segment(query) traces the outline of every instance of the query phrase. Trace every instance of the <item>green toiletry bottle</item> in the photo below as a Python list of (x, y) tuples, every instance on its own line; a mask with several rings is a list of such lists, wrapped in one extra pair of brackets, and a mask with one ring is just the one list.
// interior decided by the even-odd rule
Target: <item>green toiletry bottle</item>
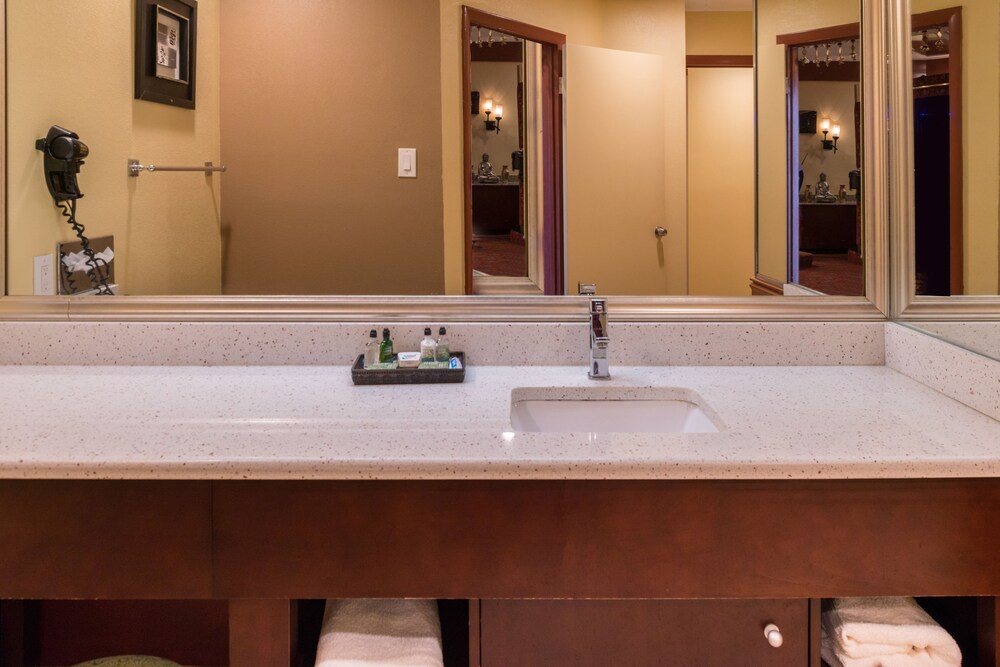
[(436, 342), (436, 354), (435, 352), (436, 361), (442, 362), (446, 362), (450, 361), (451, 352), (450, 351), (450, 343), (446, 335), (446, 327), (439, 327), (439, 337)]
[(395, 356), (393, 342), (390, 336), (390, 332), (388, 328), (383, 328), (383, 339), (380, 345), (379, 361), (382, 363), (389, 363), (393, 361)]

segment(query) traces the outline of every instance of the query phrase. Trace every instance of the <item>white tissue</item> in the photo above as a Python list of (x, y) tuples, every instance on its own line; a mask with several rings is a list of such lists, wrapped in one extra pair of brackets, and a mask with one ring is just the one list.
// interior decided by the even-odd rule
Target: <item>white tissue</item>
[[(68, 253), (62, 256), (62, 261), (69, 272), (86, 272), (93, 268), (88, 262), (88, 257), (83, 251)], [(106, 264), (110, 264), (114, 257), (114, 251), (108, 246), (104, 251), (94, 254), (96, 259), (101, 260)]]

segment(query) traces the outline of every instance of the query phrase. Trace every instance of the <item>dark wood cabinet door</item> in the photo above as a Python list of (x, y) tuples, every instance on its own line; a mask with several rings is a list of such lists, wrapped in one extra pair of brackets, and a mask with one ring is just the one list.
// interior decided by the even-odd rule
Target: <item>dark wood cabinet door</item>
[[(756, 665), (804, 667), (809, 664), (808, 599), (781, 600), (483, 600), (481, 608), (481, 663), (483, 667), (570, 665), (584, 667), (667, 665), (671, 666)], [(779, 648), (772, 647), (765, 638), (764, 629), (770, 623), (776, 624), (784, 640)]]

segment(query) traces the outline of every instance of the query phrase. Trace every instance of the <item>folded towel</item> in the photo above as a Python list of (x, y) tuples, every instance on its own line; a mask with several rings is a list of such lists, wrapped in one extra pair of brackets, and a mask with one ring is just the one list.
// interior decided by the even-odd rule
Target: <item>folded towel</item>
[(440, 623), (436, 600), (362, 599), (327, 600), (315, 667), (443, 667)]
[(822, 636), (821, 653), (824, 660), (833, 667), (961, 667), (961, 652), (954, 639), (921, 608), (912, 597), (871, 597), (866, 598), (837, 598), (825, 603), (821, 618)]

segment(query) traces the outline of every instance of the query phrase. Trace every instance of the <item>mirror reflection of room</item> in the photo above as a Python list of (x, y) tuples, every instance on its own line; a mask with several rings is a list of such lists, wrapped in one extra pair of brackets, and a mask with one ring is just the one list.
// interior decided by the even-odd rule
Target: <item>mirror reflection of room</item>
[[(521, 44), (520, 63), (476, 62), (479, 116), (462, 90), (461, 6), (436, 3), (345, 0), (333, 3), (199, 2), (197, 106), (193, 111), (132, 98), (131, 35), (134, 26), (133, 3), (120, 3), (99, 14), (80, 11), (72, 0), (52, 0), (61, 11), (43, 11), (31, 0), (8, 1), (8, 133), (7, 292), (16, 295), (42, 294), (33, 283), (32, 261), (73, 236), (46, 194), (34, 141), (57, 122), (79, 132), (92, 150), (79, 177), (85, 194), (77, 215), (94, 238), (113, 236), (120, 293), (130, 295), (233, 294), (467, 294), (466, 268), (487, 251), (486, 242), (503, 240), (509, 259), (507, 268), (475, 269), (493, 275), (531, 275), (534, 197), (539, 151), (532, 151), (531, 50), (499, 30), (492, 39)], [(564, 256), (558, 289), (537, 285), (535, 293), (575, 294), (577, 283), (596, 283), (601, 294), (653, 296), (748, 296), (755, 274), (768, 274), (782, 285), (792, 276), (764, 265), (788, 252), (787, 210), (765, 210), (757, 239), (754, 227), (753, 7), (751, 1), (659, 0), (655, 2), (516, 0), (504, 5), (510, 16), (565, 36), (563, 144), (565, 171), (556, 183), (566, 202), (556, 240)], [(778, 29), (761, 37), (835, 24), (823, 2), (802, 20), (801, 2), (759, 0), (758, 13), (777, 17)], [(82, 76), (55, 80), (60, 56), (36, 41), (37, 33), (77, 30), (114, 36), (77, 45), (74, 65)], [(127, 180), (124, 166), (129, 158), (160, 164), (226, 164), (225, 174), (150, 174)], [(488, 196), (473, 193), (475, 252), (466, 253), (463, 183), (483, 165), (483, 154), (490, 156), (475, 190), (501, 199), (500, 205), (485, 205)], [(462, 159), (462, 114), (475, 119), (475, 159)], [(781, 169), (762, 161), (758, 188), (788, 187)], [(504, 90), (491, 90), (480, 69), (512, 65)], [(749, 59), (737, 67), (689, 67), (684, 59), (709, 57)], [(414, 178), (397, 177), (397, 152), (415, 148)], [(856, 3), (834, 3), (842, 13), (857, 21)], [(396, 44), (406, 55), (369, 48), (375, 42)], [(783, 88), (755, 91), (784, 103)], [(784, 136), (773, 145), (787, 163)], [(761, 122), (785, 118), (759, 109)], [(840, 175), (830, 171), (831, 189), (838, 190)], [(260, 44), (268, 44), (266, 67), (260, 57)], [(503, 210), (491, 221), (482, 212)], [(489, 119), (481, 106), (493, 101)]]
[(792, 240), (798, 244), (798, 278), (791, 281), (813, 290), (830, 295), (859, 296), (864, 295), (864, 276), (862, 258), (860, 123), (861, 112), (859, 39), (857, 35), (845, 35), (832, 40), (789, 46), (794, 58), (793, 101), (798, 107), (798, 153), (798, 207), (793, 212), (793, 225), (797, 221), (797, 240), (793, 233)]
[(471, 73), (472, 153), (476, 162), (470, 166), (472, 181), (472, 254), (473, 272), (476, 277), (494, 276), (527, 277), (527, 252), (525, 230), (529, 223), (525, 197), (525, 113), (534, 113), (535, 87), (526, 83), (527, 50), (534, 50), (534, 42), (527, 45), (524, 40), (489, 28), (473, 25), (471, 39)]
[(913, 187), (912, 232), (913, 292), (917, 296), (1000, 295), (1000, 154), (997, 150), (1000, 138), (1000, 42), (997, 37), (1000, 20), (1000, 3), (947, 0), (914, 0), (910, 3), (912, 12), (911, 45), (913, 118)]

